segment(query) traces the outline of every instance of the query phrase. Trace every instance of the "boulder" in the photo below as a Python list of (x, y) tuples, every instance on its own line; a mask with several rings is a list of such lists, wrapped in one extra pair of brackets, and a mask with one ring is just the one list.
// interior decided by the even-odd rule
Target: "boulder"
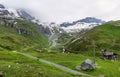
[(86, 60), (85, 61), (81, 63), (81, 65), (77, 67), (77, 69), (82, 70), (87, 70), (85, 71), (89, 70), (93, 70), (97, 68), (96, 64), (93, 63), (92, 60), (88, 59)]

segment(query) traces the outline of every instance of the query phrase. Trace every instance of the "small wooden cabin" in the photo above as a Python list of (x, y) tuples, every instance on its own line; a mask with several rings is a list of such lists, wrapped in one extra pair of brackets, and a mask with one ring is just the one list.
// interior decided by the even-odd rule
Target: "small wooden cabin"
[(117, 54), (112, 52), (108, 52), (105, 50), (103, 51), (102, 52), (104, 61), (105, 60), (116, 60), (117, 58)]

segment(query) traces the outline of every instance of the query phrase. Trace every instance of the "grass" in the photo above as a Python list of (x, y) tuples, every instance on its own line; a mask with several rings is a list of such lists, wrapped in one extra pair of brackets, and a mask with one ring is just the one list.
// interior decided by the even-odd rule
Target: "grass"
[(53, 67), (43, 63), (39, 62), (36, 60), (30, 59), (21, 55), (19, 55), (10, 51), (0, 51), (0, 72), (2, 72), (4, 77), (82, 77), (80, 76), (76, 76), (66, 72)]
[[(46, 60), (57, 63), (58, 64), (68, 67), (72, 69), (76, 70), (76, 66), (78, 66), (85, 60), (89, 58), (89, 59), (93, 60), (93, 58), (89, 56), (80, 54), (71, 54), (73, 53), (68, 54), (56, 53), (39, 53), (31, 52), (33, 53), (25, 52), (28, 54), (33, 55)], [(96, 58), (96, 62), (98, 65), (100, 67), (93, 71), (82, 71), (82, 70), (79, 72), (84, 72), (84, 73), (92, 75), (98, 77), (101, 75), (104, 75), (106, 77), (120, 77), (120, 73), (118, 72), (120, 72), (119, 67), (120, 69), (120, 62), (118, 61), (110, 61), (106, 60), (106, 61), (99, 58)]]

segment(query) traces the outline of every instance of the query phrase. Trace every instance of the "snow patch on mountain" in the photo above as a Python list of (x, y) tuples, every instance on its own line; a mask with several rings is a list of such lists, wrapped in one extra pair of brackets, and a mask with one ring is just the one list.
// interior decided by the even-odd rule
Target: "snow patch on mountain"
[(100, 25), (101, 24), (93, 23), (78, 23), (76, 24), (71, 26), (65, 27), (60, 27), (68, 33), (73, 32), (80, 32), (82, 30), (87, 29), (91, 29), (96, 26)]
[(16, 17), (20, 17), (18, 13), (17, 14), (17, 10), (12, 8), (9, 8), (7, 9), (11, 15)]

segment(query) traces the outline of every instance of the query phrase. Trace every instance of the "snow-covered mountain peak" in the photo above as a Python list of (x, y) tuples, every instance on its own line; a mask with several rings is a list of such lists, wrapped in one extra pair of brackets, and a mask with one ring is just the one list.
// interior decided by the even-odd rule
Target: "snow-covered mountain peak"
[(12, 8), (7, 8), (7, 9), (11, 15), (16, 17), (20, 17), (19, 14), (18, 14), (16, 9)]
[(86, 17), (86, 18), (76, 21), (71, 22), (73, 23), (65, 22), (61, 24), (60, 25), (62, 29), (68, 33), (71, 32), (79, 32), (84, 29), (91, 29), (96, 26), (101, 25), (105, 23), (105, 21), (103, 21), (103, 20), (92, 17)]

